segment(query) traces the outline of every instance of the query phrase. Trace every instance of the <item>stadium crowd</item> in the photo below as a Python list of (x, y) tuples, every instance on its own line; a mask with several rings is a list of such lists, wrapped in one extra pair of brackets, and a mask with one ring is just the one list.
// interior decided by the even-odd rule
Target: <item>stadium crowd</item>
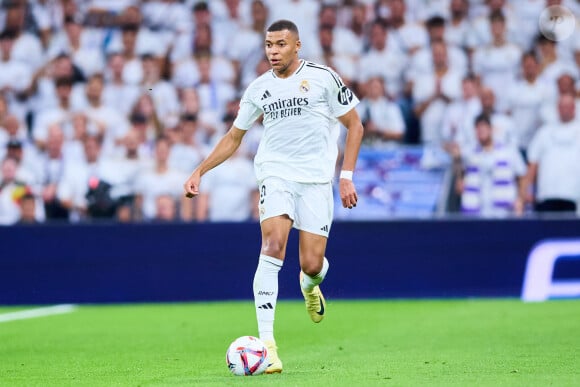
[(580, 193), (580, 33), (576, 27), (571, 36), (561, 37), (541, 33), (538, 21), (546, 7), (560, 5), (580, 16), (580, 2), (572, 0), (210, 0), (1, 0), (0, 15), (0, 223), (85, 222), (100, 218), (122, 221), (239, 221), (256, 218), (256, 187), (251, 163), (261, 137), (260, 123), (250, 130), (238, 155), (207, 175), (198, 201), (185, 200), (181, 184), (216, 140), (233, 123), (242, 91), (255, 78), (270, 68), (263, 51), (263, 33), (271, 21), (290, 18), (299, 26), (302, 44), (301, 58), (332, 66), (361, 99), (358, 111), (365, 125), (365, 145), (375, 147), (414, 144), (425, 146), (424, 168), (454, 168), (460, 212), (488, 215), (521, 214), (526, 204), (535, 203), (535, 211), (576, 211)]

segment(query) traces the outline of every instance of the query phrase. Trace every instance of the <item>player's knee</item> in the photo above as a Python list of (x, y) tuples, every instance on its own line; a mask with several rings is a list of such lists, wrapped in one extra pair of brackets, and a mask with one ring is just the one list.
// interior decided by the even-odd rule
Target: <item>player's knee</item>
[(322, 260), (306, 260), (308, 261), (302, 263), (301, 268), (302, 271), (306, 274), (310, 276), (315, 276), (319, 274), (322, 270), (323, 263)]
[(264, 241), (262, 247), (262, 253), (269, 256), (279, 258), (283, 258), (285, 253), (285, 243), (283, 240), (276, 238), (269, 238)]

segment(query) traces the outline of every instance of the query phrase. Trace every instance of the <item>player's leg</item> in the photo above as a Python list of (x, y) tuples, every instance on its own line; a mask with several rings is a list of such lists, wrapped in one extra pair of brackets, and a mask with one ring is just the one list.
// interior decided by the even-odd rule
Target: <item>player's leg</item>
[(327, 242), (327, 237), (304, 231), (300, 231), (299, 241), (300, 239), (300, 265), (301, 269), (300, 276), (300, 286), (305, 300), (307, 312), (314, 323), (318, 323), (324, 318), (325, 308), (325, 300), (319, 285), (324, 279), (329, 267), (328, 261), (325, 257), (325, 253)]
[(253, 287), (258, 327), (260, 337), (268, 347), (270, 365), (265, 373), (282, 372), (282, 363), (278, 357), (276, 343), (274, 337), (274, 322), (276, 305), (278, 293), (278, 273), (283, 265), (289, 233), (293, 223), (292, 217), (294, 212), (291, 197), (283, 180), (270, 178), (260, 184), (260, 221), (262, 236), (262, 246), (258, 265), (254, 279)]
[(274, 340), (273, 330), (275, 313), (278, 291), (278, 273), (282, 267), (285, 254), (287, 241), (289, 232), (292, 225), (292, 221), (287, 215), (283, 215), (267, 219), (261, 223), (262, 237), (262, 246), (258, 264), (253, 283), (254, 298), (255, 302), (259, 333), (262, 340)]
[(323, 319), (325, 311), (325, 301), (319, 285), (324, 279), (328, 270), (328, 262), (325, 256), (325, 252), (333, 215), (333, 202), (332, 185), (328, 184), (302, 184), (300, 192), (300, 199), (296, 206), (295, 227), (300, 230), (299, 242), (300, 262), (301, 269), (300, 278), (300, 285), (305, 301), (307, 310), (312, 320), (317, 323)]

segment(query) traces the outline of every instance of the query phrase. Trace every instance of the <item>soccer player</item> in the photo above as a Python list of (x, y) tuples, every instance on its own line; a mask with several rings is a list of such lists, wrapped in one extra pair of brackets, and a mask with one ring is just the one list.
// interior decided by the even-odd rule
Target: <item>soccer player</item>
[(310, 318), (317, 323), (323, 319), (326, 307), (319, 285), (325, 277), (329, 267), (325, 252), (333, 214), (333, 200), (332, 181), (338, 150), (339, 122), (348, 129), (339, 186), (339, 190), (343, 207), (352, 209), (357, 203), (357, 194), (352, 178), (363, 134), (363, 125), (354, 107), (360, 102), (334, 71), (327, 67), (300, 59), (298, 55), (301, 45), (297, 26), (289, 20), (278, 20), (267, 29), (264, 50), (272, 68), (252, 82), (243, 95), (237, 116), (229, 130), (194, 171), (184, 185), (185, 195), (191, 197), (198, 196), (201, 176), (233, 155), (254, 121), (263, 115), (264, 133), (254, 160), (255, 172), (259, 187), (259, 210), (262, 241), (261, 251), (253, 285), (259, 335), (268, 347), (270, 364), (265, 373), (281, 373), (282, 369), (273, 332), (275, 310), (278, 292), (278, 273), (283, 265), (289, 233), (292, 227), (299, 229), (300, 284)]

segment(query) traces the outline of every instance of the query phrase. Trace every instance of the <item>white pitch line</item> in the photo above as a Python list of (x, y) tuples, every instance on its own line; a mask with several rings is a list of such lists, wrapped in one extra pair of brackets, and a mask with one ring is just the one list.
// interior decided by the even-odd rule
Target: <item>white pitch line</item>
[(63, 305), (58, 305), (19, 311), (0, 314), (0, 323), (13, 321), (18, 320), (35, 318), (48, 316), (69, 313), (76, 309), (76, 305), (66, 304), (61, 304)]

